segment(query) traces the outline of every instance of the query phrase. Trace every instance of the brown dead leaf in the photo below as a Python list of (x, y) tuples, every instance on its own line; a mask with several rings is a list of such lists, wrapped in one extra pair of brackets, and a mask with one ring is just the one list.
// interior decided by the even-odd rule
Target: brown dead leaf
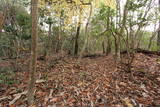
[(73, 103), (77, 101), (73, 98), (69, 98), (67, 101), (69, 102), (67, 103)]
[(27, 91), (24, 91), (24, 92), (14, 95), (16, 97), (10, 102), (9, 103), (10, 105), (14, 104), (16, 101), (20, 99), (22, 95), (26, 95), (27, 93)]
[(160, 81), (160, 77), (156, 79), (158, 80), (159, 81)]
[(54, 98), (53, 98), (49, 101), (54, 102), (59, 102), (60, 100), (60, 98), (56, 97)]
[(44, 83), (46, 81), (44, 80), (36, 80), (37, 85), (39, 83)]
[(10, 104), (9, 107), (16, 107), (12, 104)]
[(122, 100), (125, 106), (126, 105), (128, 107), (134, 107), (131, 103), (131, 101), (127, 98), (126, 98)]
[(123, 86), (127, 86), (127, 84), (123, 82), (118, 83)]
[(45, 92), (39, 91), (35, 93), (38, 95), (36, 96), (45, 96), (47, 94)]

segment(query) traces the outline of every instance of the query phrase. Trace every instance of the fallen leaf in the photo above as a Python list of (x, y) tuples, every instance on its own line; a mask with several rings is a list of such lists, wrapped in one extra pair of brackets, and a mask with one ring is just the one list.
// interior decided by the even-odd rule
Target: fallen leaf
[(27, 94), (27, 91), (24, 91), (24, 92), (14, 95), (16, 97), (8, 104), (10, 105), (14, 104), (17, 100), (21, 98), (21, 96)]
[(16, 107), (12, 104), (10, 104), (9, 107)]
[(36, 80), (37, 85), (39, 83), (44, 83), (46, 81), (44, 80)]
[(133, 107), (133, 105), (132, 105), (130, 100), (128, 98), (124, 98), (126, 99), (123, 99), (124, 106), (125, 105), (128, 107)]
[(73, 98), (69, 98), (67, 101), (70, 103), (74, 103), (76, 100)]
[(54, 102), (58, 102), (59, 100), (59, 98), (57, 97), (53, 98), (49, 101)]
[(120, 85), (124, 86), (128, 85), (126, 83), (122, 82), (120, 82)]

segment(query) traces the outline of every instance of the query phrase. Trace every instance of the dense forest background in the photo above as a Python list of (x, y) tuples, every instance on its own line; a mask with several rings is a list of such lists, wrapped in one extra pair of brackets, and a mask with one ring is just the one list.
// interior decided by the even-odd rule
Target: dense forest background
[[(40, 1), (38, 6), (39, 10), (38, 23), (38, 49), (38, 53), (42, 55), (52, 54), (59, 53), (67, 53), (73, 55), (95, 53), (99, 51), (107, 54), (111, 52), (118, 54), (119, 50), (133, 49), (140, 48), (148, 50), (158, 50), (158, 38), (157, 34), (158, 30), (159, 14), (159, 8), (158, 1), (147, 0), (139, 1), (134, 0), (130, 2), (125, 4), (125, 1), (104, 1), (102, 0), (99, 4), (95, 2), (91, 3), (86, 1), (69, 1), (56, 1), (53, 0), (49, 1)], [(1, 46), (1, 53), (0, 51), (2, 57), (11, 57), (22, 56), (25, 54), (30, 52), (31, 42), (31, 28), (30, 5), (30, 1), (12, 0), (5, 1), (1, 0), (1, 7), (0, 5), (1, 15), (2, 19), (3, 29), (1, 26), (1, 36), (0, 40)]]
[[(154, 60), (156, 65), (155, 70), (159, 71), (158, 65), (159, 67), (160, 45), (160, 0), (0, 0), (0, 86), (12, 88), (14, 84), (21, 84), (20, 79), (15, 79), (17, 74), (19, 78), (20, 72), (24, 75), (22, 80), (27, 80), (27, 84), (21, 95), (26, 94), (28, 100), (26, 104), (32, 105), (36, 103), (34, 96), (37, 80), (43, 80), (47, 81), (52, 75), (45, 72), (51, 72), (51, 70), (56, 68), (61, 61), (65, 64), (65, 60), (75, 65), (72, 67), (80, 70), (88, 60), (87, 58), (92, 58), (91, 62), (87, 62), (86, 67), (93, 62), (100, 60), (100, 69), (107, 67), (115, 69), (109, 69), (110, 72), (120, 71), (127, 72), (128, 77), (131, 81), (135, 80), (133, 72), (135, 74), (134, 64), (138, 65), (140, 62), (135, 64), (137, 60), (137, 56), (142, 59), (141, 65), (143, 63), (149, 64), (149, 61), (143, 62), (144, 60)], [(122, 103), (129, 107), (134, 107), (131, 101), (117, 97)], [(6, 95), (0, 99), (0, 104), (7, 105)], [(95, 102), (84, 102), (80, 105), (85, 107), (85, 104), (94, 107)], [(20, 98), (14, 97), (9, 104), (12, 107), (15, 102)], [(140, 75), (150, 75), (151, 74), (143, 74), (146, 70), (140, 68), (138, 72), (141, 72)], [(70, 100), (74, 103), (69, 105), (64, 101), (66, 105), (65, 106), (74, 106), (79, 103), (74, 104), (77, 101)], [(153, 101), (158, 101), (150, 104), (153, 106), (155, 104), (160, 101), (160, 97)], [(88, 75), (81, 71), (80, 76)], [(155, 74), (158, 79), (157, 81), (160, 81), (159, 74)], [(155, 64), (143, 65), (152, 67)], [(95, 67), (94, 63), (90, 69)], [(54, 98), (57, 102), (61, 102), (59, 100)], [(151, 56), (148, 59), (145, 55)], [(17, 92), (23, 89), (16, 89)], [(26, 72), (28, 77), (24, 77)], [(75, 74), (72, 78), (73, 80), (76, 76)], [(40, 71), (38, 67), (42, 67)], [(44, 84), (44, 81), (39, 82)], [(160, 94), (159, 91), (155, 94)], [(102, 59), (95, 59), (100, 57)], [(4, 90), (2, 87), (0, 91)], [(41, 75), (43, 71), (44, 75)], [(126, 74), (123, 74), (121, 78)], [(112, 107), (111, 105), (106, 107)], [(144, 56), (140, 54), (144, 54)], [(60, 73), (56, 75), (62, 74)], [(124, 83), (120, 85), (124, 85)]]

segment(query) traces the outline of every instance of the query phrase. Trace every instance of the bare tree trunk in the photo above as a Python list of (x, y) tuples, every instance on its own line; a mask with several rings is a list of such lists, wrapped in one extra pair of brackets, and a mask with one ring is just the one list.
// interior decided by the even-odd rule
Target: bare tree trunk
[(111, 48), (112, 42), (111, 41), (110, 34), (107, 39), (107, 44), (106, 55), (110, 54), (111, 52)]
[(158, 50), (160, 50), (160, 29), (158, 32), (158, 36), (157, 41)]
[(106, 53), (105, 44), (104, 40), (103, 39), (102, 44), (103, 54), (105, 54)]
[[(61, 18), (62, 13), (60, 11), (59, 15), (60, 13), (59, 21), (58, 34), (57, 39), (56, 43), (57, 42), (56, 44), (55, 53), (59, 53), (60, 47), (61, 34), (62, 30), (62, 26), (61, 22), (62, 20), (62, 16)], [(61, 5), (60, 3), (59, 5)]]
[(114, 37), (114, 41), (115, 51), (115, 57), (119, 56), (116, 54), (118, 53), (117, 48), (118, 50), (117, 41), (117, 37)]
[[(111, 40), (110, 35), (110, 34), (106, 36), (108, 36), (107, 39), (107, 45), (106, 52), (105, 52), (107, 56), (111, 51)], [(109, 29), (111, 24), (112, 27), (111, 23), (112, 25), (112, 17), (110, 17), (111, 15), (110, 14), (111, 12), (109, 7), (109, 9), (107, 19), (107, 29)]]
[(74, 51), (74, 55), (78, 55), (79, 45), (78, 41), (80, 32), (81, 24), (79, 22), (77, 29), (77, 31), (75, 39), (75, 44)]
[[(158, 50), (160, 50), (160, 18), (159, 21), (159, 29), (158, 33), (157, 42)], [(160, 0), (159, 1), (159, 13), (160, 11)]]
[(117, 41), (116, 46), (117, 44), (116, 49), (117, 55), (116, 53), (117, 57), (116, 55), (117, 59), (116, 57), (117, 61), (120, 61), (121, 59), (120, 50), (121, 52), (121, 45), (120, 47), (121, 43), (121, 39), (119, 35), (118, 35), (117, 39), (116, 43)]
[(84, 33), (85, 37), (85, 41), (84, 44), (80, 53), (79, 59), (81, 59), (82, 55), (83, 55), (84, 51), (87, 51), (88, 54), (88, 45), (87, 47), (89, 39), (88, 30), (88, 25), (89, 25), (92, 13), (92, 4), (90, 4), (90, 10), (89, 15), (85, 28), (85, 35)]
[(34, 101), (34, 87), (36, 79), (35, 76), (36, 70), (37, 54), (37, 42), (38, 26), (38, 0), (32, 0), (31, 3), (31, 8), (32, 24), (32, 40), (31, 51), (31, 55), (30, 70), (29, 84), (28, 91), (28, 103), (29, 105), (33, 105)]
[(153, 31), (152, 35), (149, 40), (148, 50), (152, 49), (151, 48), (153, 39), (156, 37), (157, 33), (159, 30), (160, 29), (155, 30), (157, 25), (156, 23), (154, 27), (154, 33)]
[[(116, 29), (119, 29), (119, 25), (121, 22), (120, 23), (121, 19), (121, 15), (120, 10), (121, 10), (120, 5), (120, 0), (116, 0), (116, 5), (117, 3), (116, 7), (117, 11), (116, 12)], [(112, 33), (114, 37), (115, 53), (116, 60), (119, 52), (118, 51), (119, 46), (118, 48), (118, 35), (116, 34), (115, 36), (113, 33), (112, 31)], [(119, 57), (120, 57), (120, 56), (119, 55)]]
[(55, 49), (55, 53), (58, 53), (59, 52), (60, 42), (60, 34), (59, 33), (57, 39), (56, 43), (57, 41)]
[(4, 16), (3, 12), (0, 11), (0, 34), (2, 31), (4, 20)]
[(79, 10), (79, 16), (78, 21), (76, 34), (74, 46), (74, 55), (78, 55), (79, 47), (79, 41), (78, 43), (80, 31), (81, 27), (81, 23), (82, 13), (82, 7), (80, 7)]
[(48, 49), (49, 47), (48, 55), (50, 55), (52, 48), (52, 42), (51, 38), (52, 34), (52, 24), (49, 24), (48, 39), (49, 39), (48, 42), (48, 47), (49, 45)]
[(124, 8), (123, 14), (122, 25), (119, 33), (117, 39), (117, 61), (120, 61), (121, 59), (121, 53), (120, 55), (121, 51), (121, 37), (124, 36), (124, 31), (127, 17), (128, 13), (128, 9), (127, 8), (130, 0), (127, 0)]
[(60, 51), (61, 49), (61, 52), (60, 52), (63, 57), (64, 53), (63, 50), (64, 52), (64, 48), (66, 41), (66, 39), (64, 39), (62, 43)]

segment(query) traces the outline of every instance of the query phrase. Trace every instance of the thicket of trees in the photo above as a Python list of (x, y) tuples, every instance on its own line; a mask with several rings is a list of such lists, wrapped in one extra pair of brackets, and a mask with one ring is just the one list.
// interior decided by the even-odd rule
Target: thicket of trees
[[(101, 1), (105, 4), (94, 5), (98, 3), (91, 1), (62, 1), (43, 1), (43, 0), (39, 2), (39, 22), (38, 40), (39, 45), (42, 45), (41, 53), (45, 55), (50, 55), (50, 53), (68, 52), (69, 54), (76, 55), (80, 54), (84, 47), (85, 52), (89, 53), (93, 53), (97, 51), (102, 51), (107, 53), (111, 52), (115, 52), (119, 57), (120, 50), (125, 50), (127, 46), (130, 50), (130, 48), (143, 48), (147, 49), (156, 50), (159, 42), (157, 38), (157, 47), (156, 44), (156, 39), (158, 30), (158, 20), (159, 18), (158, 11), (159, 13), (158, 4), (156, 1), (149, 0), (139, 1), (133, 0), (126, 2), (126, 4), (121, 1), (107, 1), (109, 2)], [(22, 53), (30, 52), (31, 26), (31, 18), (29, 14), (30, 10), (30, 1), (5, 1), (2, 0), (1, 3), (1, 45), (1, 56), (11, 57), (15, 57), (17, 55), (23, 55)], [(154, 31), (146, 31), (150, 28), (147, 27), (154, 27), (155, 25)], [(146, 38), (145, 45), (140, 41)], [(82, 46), (85, 44), (87, 46)]]
[(84, 55), (93, 54), (99, 52), (107, 55), (111, 53), (115, 54), (115, 58), (117, 62), (122, 61), (121, 52), (126, 50), (128, 59), (127, 63), (129, 71), (136, 49), (142, 48), (141, 49), (158, 51), (160, 48), (160, 20), (159, 16), (160, 8), (160, 0), (126, 0), (126, 2), (123, 0), (56, 0), (36, 0), (1, 0), (0, 3), (0, 54), (1, 58), (18, 58), (26, 56), (31, 52), (30, 77), (29, 92), (28, 96), (30, 105), (33, 101), (34, 86), (35, 80), (34, 76), (36, 71), (36, 63), (37, 55), (46, 58), (46, 56), (51, 56), (56, 54), (61, 55), (67, 54), (69, 55), (82, 57)]

